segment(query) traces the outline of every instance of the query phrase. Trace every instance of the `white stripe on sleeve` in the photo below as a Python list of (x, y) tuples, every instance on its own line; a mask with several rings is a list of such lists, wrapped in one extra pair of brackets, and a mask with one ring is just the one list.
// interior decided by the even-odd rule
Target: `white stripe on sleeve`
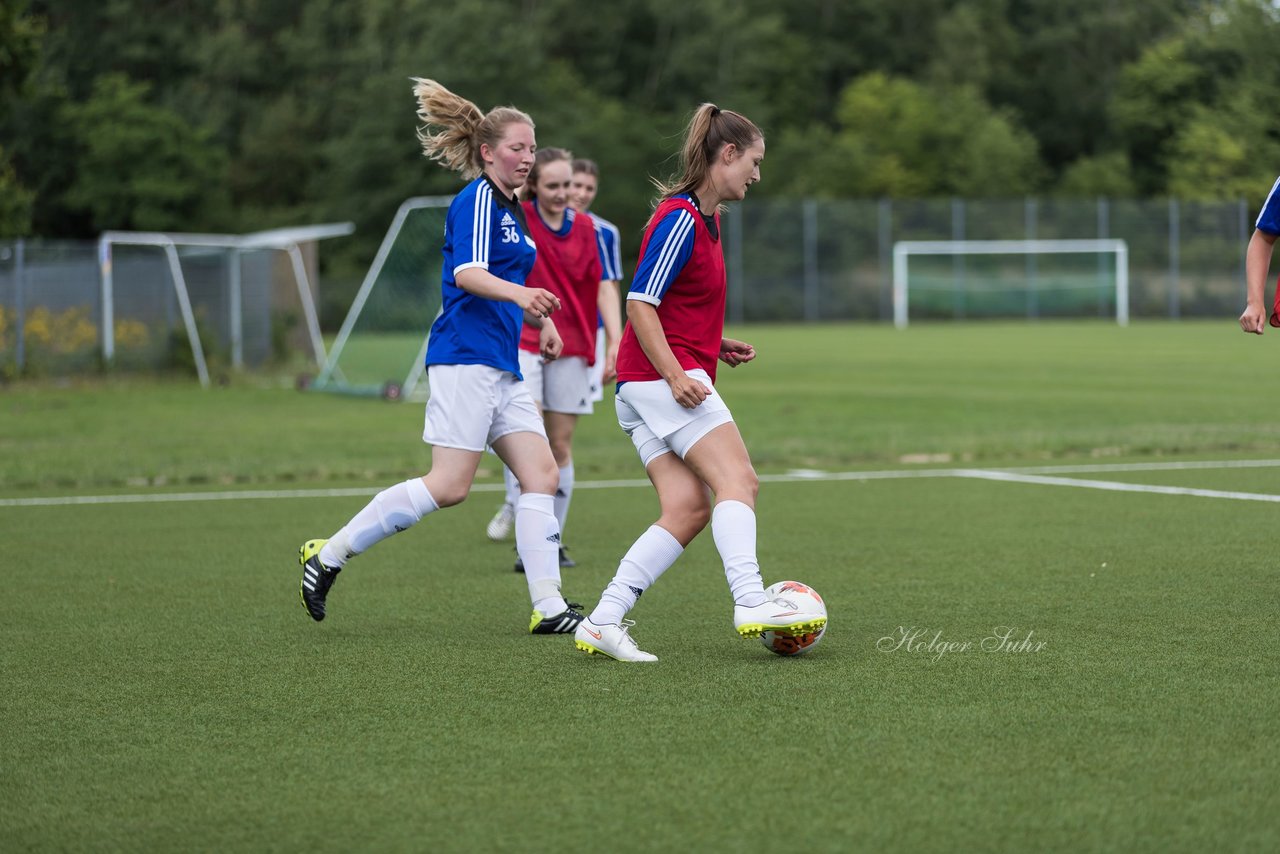
[(477, 190), (473, 220), (474, 225), (473, 242), (473, 262), (487, 266), (489, 261), (490, 247), (490, 233), (492, 210), (492, 191), (487, 181), (479, 186)]
[(645, 290), (648, 295), (658, 297), (664, 288), (669, 284), (668, 279), (672, 274), (672, 269), (685, 241), (689, 238), (694, 224), (692, 214), (682, 209), (679, 213), (675, 224), (665, 240), (653, 272)]

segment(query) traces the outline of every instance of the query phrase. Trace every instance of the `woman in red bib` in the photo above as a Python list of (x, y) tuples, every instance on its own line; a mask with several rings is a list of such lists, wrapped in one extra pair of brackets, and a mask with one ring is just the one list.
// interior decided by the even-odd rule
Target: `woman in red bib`
[(742, 637), (758, 637), (764, 630), (798, 634), (818, 630), (826, 616), (766, 596), (756, 554), (755, 501), (759, 483), (733, 416), (714, 388), (717, 359), (733, 367), (756, 358), (751, 344), (723, 337), (726, 282), (719, 214), (722, 203), (743, 200), (749, 187), (758, 181), (766, 144), (758, 127), (743, 115), (703, 103), (690, 120), (681, 157), (682, 172), (671, 184), (658, 183), (661, 198), (644, 234), (638, 266), (626, 300), (627, 323), (617, 359), (618, 389), (615, 402), (620, 425), (632, 440), (660, 499), (661, 516), (630, 548), (594, 611), (575, 630), (576, 648), (624, 661), (654, 661), (657, 657), (638, 648), (625, 615), (709, 521), (734, 602), (733, 624)]
[[(523, 327), (518, 356), (520, 369), (527, 386), (543, 416), (546, 431), (558, 469), (559, 481), (554, 500), (554, 512), (563, 533), (574, 487), (572, 443), (578, 417), (592, 413), (591, 367), (596, 359), (596, 325), (601, 312), (619, 317), (618, 295), (611, 281), (605, 278), (602, 253), (591, 218), (577, 213), (570, 205), (573, 155), (561, 148), (539, 149), (522, 191), (524, 213), (539, 255), (528, 277), (529, 285), (546, 289), (561, 299), (555, 325), (564, 346), (556, 360), (544, 360), (541, 336), (547, 333), (528, 324)], [(489, 527), (491, 532), (502, 515), (517, 505), (521, 487), (509, 469), (504, 467), (508, 498)], [(561, 542), (558, 561), (562, 568), (575, 566)], [(525, 572), (523, 560), (516, 559), (515, 571)]]

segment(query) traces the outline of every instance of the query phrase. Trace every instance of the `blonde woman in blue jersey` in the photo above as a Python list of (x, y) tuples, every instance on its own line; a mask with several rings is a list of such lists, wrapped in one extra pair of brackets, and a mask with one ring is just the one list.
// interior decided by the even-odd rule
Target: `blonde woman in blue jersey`
[(523, 111), (501, 106), (487, 113), (432, 80), (415, 78), (421, 144), (426, 155), (470, 180), (449, 206), (445, 230), (441, 313), (432, 325), (426, 360), (431, 396), (426, 408), (423, 440), (432, 446), (431, 471), (384, 490), (329, 539), (311, 539), (300, 548), (302, 605), (315, 621), (325, 619), (327, 594), (346, 562), (385, 538), (410, 527), (430, 513), (465, 501), (487, 444), (517, 476), (523, 488), (515, 513), (516, 547), (524, 563), (533, 609), (529, 633), (554, 634), (574, 631), (583, 616), (561, 596), (558, 560), (559, 528), (552, 506), (559, 476), (539, 412), (522, 379), (516, 353), (523, 322), (539, 328), (540, 355), (551, 361), (560, 354), (562, 342), (550, 315), (561, 306), (558, 298), (548, 290), (524, 286), (537, 254), (517, 194), (533, 164), (536, 145), (533, 121)]

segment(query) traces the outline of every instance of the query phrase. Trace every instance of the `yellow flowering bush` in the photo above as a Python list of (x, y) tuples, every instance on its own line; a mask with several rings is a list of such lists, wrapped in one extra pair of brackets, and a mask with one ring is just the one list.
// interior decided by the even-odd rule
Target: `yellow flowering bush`
[(134, 319), (117, 320), (114, 326), (114, 335), (116, 347), (120, 349), (141, 349), (148, 344), (150, 337), (146, 324)]
[(73, 354), (94, 347), (98, 340), (97, 326), (90, 318), (89, 306), (76, 306), (57, 313), (44, 306), (37, 306), (27, 314), (24, 325), (26, 345), (34, 350), (38, 349), (59, 355)]

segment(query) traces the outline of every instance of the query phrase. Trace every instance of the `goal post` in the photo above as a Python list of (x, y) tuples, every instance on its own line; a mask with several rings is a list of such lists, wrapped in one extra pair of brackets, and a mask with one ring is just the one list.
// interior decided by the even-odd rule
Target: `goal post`
[(893, 310), (895, 327), (904, 328), (908, 325), (910, 281), (909, 274), (911, 257), (916, 256), (1025, 256), (1029, 258), (1040, 256), (1091, 254), (1114, 256), (1113, 279), (1116, 323), (1127, 327), (1129, 320), (1129, 280), (1128, 249), (1125, 241), (1118, 239), (1086, 239), (1082, 240), (987, 240), (899, 241), (893, 245)]
[(408, 198), (398, 207), (317, 376), (305, 386), (316, 391), (410, 399), (424, 379), (422, 368), (430, 326), (441, 307), (440, 270), (446, 214), (453, 196), (422, 196)]
[[(268, 250), (284, 252), (288, 256), (309, 343), (316, 366), (324, 365), (325, 353), (310, 279), (300, 245), (354, 233), (354, 223), (345, 222), (283, 228), (240, 235), (155, 232), (107, 231), (99, 236), (98, 247), (101, 350), (104, 363), (111, 364), (116, 357), (117, 299), (140, 290), (136, 276), (123, 282), (124, 287), (117, 287), (114, 255), (117, 246), (146, 247), (161, 249), (201, 386), (209, 388), (210, 378), (198, 321), (214, 321), (209, 312), (219, 314), (219, 325), (224, 325), (233, 369), (244, 368), (246, 305), (242, 262), (246, 253)], [(181, 259), (183, 253), (213, 255), (225, 263), (226, 277), (199, 303), (199, 292), (193, 295), (192, 281), (187, 276)], [(259, 308), (270, 305), (270, 277), (252, 279)], [(265, 349), (267, 332), (258, 335)], [(206, 281), (203, 292), (211, 291)]]

